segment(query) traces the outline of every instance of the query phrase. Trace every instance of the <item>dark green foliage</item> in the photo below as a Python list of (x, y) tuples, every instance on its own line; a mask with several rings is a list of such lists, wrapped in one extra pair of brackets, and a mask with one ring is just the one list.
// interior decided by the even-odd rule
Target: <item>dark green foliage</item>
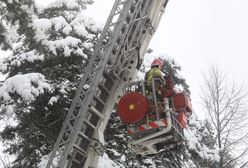
[[(10, 154), (12, 153), (17, 155), (16, 166), (17, 168), (24, 159), (25, 163), (21, 167), (25, 165), (25, 167), (33, 167), (38, 164), (41, 156), (50, 152), (56, 140), (61, 127), (61, 125), (64, 120), (66, 114), (71, 103), (71, 99), (74, 95), (78, 80), (77, 76), (79, 76), (80, 72), (78, 69), (73, 71), (73, 66), (64, 64), (62, 69), (62, 65), (57, 64), (57, 66), (51, 67), (45, 66), (44, 63), (41, 69), (45, 71), (43, 74), (50, 78), (50, 81), (53, 82), (54, 89), (52, 93), (46, 92), (42, 95), (38, 96), (35, 101), (29, 104), (22, 101), (17, 101), (21, 103), (16, 104), (15, 112), (16, 118), (17, 123), (20, 123), (16, 126), (7, 128), (1, 133), (3, 140), (12, 142), (14, 139), (18, 139), (18, 143), (12, 144), (10, 148), (7, 150)], [(59, 100), (53, 104), (49, 104), (49, 100), (54, 96)], [(75, 59), (74, 65), (79, 64)], [(61, 93), (62, 89), (67, 93)], [(69, 73), (69, 69), (72, 69), (71, 73)], [(36, 154), (38, 150), (41, 154)]]
[[(5, 0), (1, 0), (0, 3), (0, 10), (1, 10), (0, 14), (1, 18), (0, 25), (0, 41), (1, 49), (7, 50), (8, 49), (12, 49), (12, 43), (17, 41), (18, 37), (14, 38), (10, 38), (8, 35), (12, 33), (8, 30), (10, 27), (16, 29), (17, 32), (19, 36), (31, 34), (32, 30), (30, 26), (30, 23), (32, 23), (32, 15), (37, 14), (37, 9), (33, 0), (24, 0), (14, 1), (16, 0), (11, 1)], [(8, 28), (5, 27), (7, 26)]]
[(189, 95), (190, 95), (189, 85), (186, 82), (186, 80), (178, 75), (179, 71), (181, 71), (181, 67), (177, 65), (175, 60), (173, 59), (164, 59), (164, 67), (162, 69), (166, 76), (171, 76), (175, 83), (175, 84), (180, 85), (182, 86), (185, 92)]
[[(37, 73), (42, 74), (50, 85), (51, 90), (47, 90), (42, 94), (36, 97), (34, 101), (28, 101), (23, 98), (18, 93), (12, 93), (10, 102), (4, 102), (1, 99), (1, 104), (14, 106), (14, 119), (17, 124), (13, 126), (7, 126), (0, 134), (3, 141), (10, 146), (4, 151), (17, 156), (13, 166), (17, 168), (30, 168), (37, 167), (42, 156), (50, 153), (56, 140), (62, 124), (67, 113), (82, 75), (84, 67), (88, 60), (86, 54), (89, 58), (92, 54), (92, 47), (85, 47), (83, 43), (95, 43), (99, 30), (94, 30), (89, 27), (85, 26), (87, 33), (92, 34), (90, 39), (85, 36), (81, 36), (73, 30), (68, 34), (64, 33), (61, 29), (58, 30), (54, 25), (47, 32), (47, 39), (41, 41), (35, 37), (37, 30), (32, 26), (34, 22), (32, 15), (36, 14), (36, 17), (49, 20), (58, 17), (65, 16), (65, 21), (69, 24), (80, 15), (81, 9), (86, 7), (87, 4), (93, 2), (90, 0), (86, 3), (79, 1), (78, 8), (66, 8), (62, 11), (58, 8), (49, 8), (40, 13), (34, 13), (23, 12), (18, 19), (20, 23), (19, 32), (25, 34), (20, 39), (23, 43), (19, 47), (14, 49), (13, 54), (3, 62), (8, 68), (1, 72), (8, 73), (8, 78), (13, 77), (18, 74), (22, 74)], [(77, 46), (67, 45), (68, 46), (58, 47), (53, 52), (47, 43), (43, 42), (47, 40), (53, 42), (53, 41), (66, 39), (69, 36), (80, 41)], [(32, 9), (35, 9), (33, 5), (33, 1), (22, 1), (18, 4), (14, 5), (4, 1), (8, 5), (7, 12), (22, 12), (18, 5), (25, 3)], [(23, 59), (22, 54), (32, 53), (32, 56), (43, 57), (35, 60)], [(3, 107), (0, 111), (1, 115), (6, 115), (6, 108)], [(65, 47), (70, 51), (69, 56), (65, 54)], [(82, 51), (83, 55), (77, 52), (78, 48)]]

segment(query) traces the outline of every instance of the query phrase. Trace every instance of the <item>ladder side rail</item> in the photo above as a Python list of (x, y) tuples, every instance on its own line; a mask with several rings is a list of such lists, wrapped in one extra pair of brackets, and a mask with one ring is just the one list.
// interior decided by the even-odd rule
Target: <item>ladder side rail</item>
[[(130, 71), (131, 76), (135, 76), (131, 73), (136, 70), (134, 69), (137, 67), (132, 64), (137, 64), (139, 63), (140, 55), (138, 50), (140, 45), (139, 43), (141, 36), (143, 33), (147, 28), (148, 27), (144, 24), (146, 23), (147, 13), (149, 13), (150, 6), (152, 1), (150, 0), (146, 0), (144, 1), (140, 1), (143, 6), (139, 9), (137, 9), (134, 22), (133, 21), (132, 25), (129, 30), (129, 34), (130, 35), (126, 36), (123, 46), (123, 48), (118, 52), (120, 53), (116, 63), (115, 62), (115, 67), (114, 72), (116, 72), (119, 77), (125, 80), (129, 79), (128, 74), (125, 74), (125, 72)], [(142, 2), (147, 2), (143, 5)]]
[[(104, 120), (100, 123), (98, 125), (96, 130), (99, 131), (94, 133), (93, 138), (100, 141), (100, 142), (102, 141), (98, 139), (100, 138), (99, 136), (103, 135), (103, 131), (107, 125), (108, 119), (110, 116), (112, 112), (112, 110), (116, 102), (115, 100), (116, 96), (115, 93), (119, 91), (116, 90), (121, 90), (123, 89), (119, 87), (122, 83), (122, 81), (118, 80), (117, 79), (114, 83), (113, 88), (111, 91), (110, 95), (106, 103), (109, 106), (105, 106), (104, 110), (106, 112), (105, 116), (106, 116)], [(97, 166), (100, 155), (95, 149), (92, 149), (93, 148), (94, 148), (93, 144), (90, 145), (92, 146), (91, 149), (93, 150), (89, 150), (88, 153), (88, 155), (85, 162), (84, 167), (87, 167), (96, 168)], [(102, 135), (99, 135), (100, 134)]]
[[(109, 52), (110, 53), (105, 55), (109, 56), (111, 52), (112, 47), (113, 49), (114, 42), (116, 42), (116, 40), (114, 41), (113, 39), (112, 43), (107, 43), (107, 45), (103, 45), (99, 47), (98, 46), (99, 55), (95, 55), (96, 57), (96, 59), (92, 59), (90, 60), (90, 64), (94, 65), (95, 64), (95, 67), (93, 65), (94, 68), (90, 69), (93, 71), (86, 71), (89, 72), (87, 80), (84, 81), (86, 82), (82, 82), (81, 89), (85, 86), (85, 83), (90, 82), (92, 82), (94, 78), (95, 79), (91, 72), (96, 72), (94, 71), (95, 69), (96, 66), (99, 70), (100, 69), (105, 70), (105, 66), (102, 66), (100, 64), (105, 62), (106, 63), (107, 63), (107, 59), (103, 60), (102, 58), (101, 60), (101, 54), (103, 55), (108, 52), (104, 52), (104, 49), (110, 49)], [(91, 92), (91, 93), (86, 91), (82, 94), (83, 93), (79, 93), (79, 96), (83, 97), (83, 100), (88, 100), (90, 103), (90, 101), (93, 97), (92, 95), (92, 98), (89, 98), (89, 95), (95, 92)], [(112, 23), (109, 25), (113, 27), (106, 30), (106, 34), (112, 31), (111, 30), (111, 29), (112, 28), (118, 24), (121, 24), (116, 22), (117, 23), (116, 25)], [(104, 37), (106, 41), (107, 38), (113, 38), (114, 35), (114, 38), (116, 34), (114, 33)], [(100, 60), (101, 62), (98, 64), (96, 64), (96, 60)], [(120, 4), (122, 3), (122, 5), (124, 4), (123, 1), (118, 1), (118, 2), (122, 2)], [(132, 54), (132, 56), (136, 54), (138, 54), (134, 52), (134, 54)], [(95, 78), (102, 78), (100, 77), (99, 76)], [(117, 12), (120, 12), (118, 8)], [(96, 89), (97, 85), (97, 83), (95, 87)], [(97, 53), (96, 51), (93, 53)], [(101, 66), (99, 66), (97, 67), (97, 65), (99, 65)], [(116, 5), (117, 3), (117, 1), (116, 0)], [(100, 43), (97, 43), (97, 44), (101, 44)], [(105, 43), (101, 43), (102, 44), (104, 44)], [(91, 84), (93, 83), (88, 83)], [(133, 66), (132, 64), (131, 66)], [(122, 84), (121, 82), (120, 84)], [(73, 124), (72, 126), (74, 126)], [(68, 151), (67, 149), (66, 151)], [(137, 3), (137, 0), (136, 1)], [(130, 77), (130, 74), (129, 75)], [(80, 99), (79, 100), (80, 102)], [(81, 109), (80, 110), (81, 112)]]
[[(161, 17), (164, 12), (164, 8), (166, 7), (168, 1), (154, 0), (155, 2), (154, 6), (152, 6), (151, 14), (149, 13), (150, 18), (151, 20), (151, 24), (153, 31), (151, 30), (149, 33), (148, 31), (144, 34), (140, 34), (141, 38), (136, 38), (139, 39), (140, 39), (140, 45), (141, 43), (140, 52), (140, 59), (143, 59), (143, 57), (150, 41), (155, 32), (158, 25), (160, 21)], [(145, 137), (138, 140), (133, 141), (129, 143), (130, 146), (134, 145), (135, 146), (141, 144), (146, 141), (155, 137), (168, 133), (171, 129), (172, 125), (170, 115), (168, 111), (166, 116), (168, 124), (166, 128), (159, 132)], [(121, 62), (124, 64), (122, 64), (124, 68), (129, 66), (125, 66), (125, 62)], [(133, 44), (133, 43), (129, 41), (127, 42), (130, 42), (126, 44), (131, 45)], [(130, 76), (135, 75), (132, 73), (130, 73), (129, 77)], [(133, 55), (135, 53), (134, 50), (132, 50)], [(130, 48), (133, 49), (135, 48), (133, 47)], [(131, 68), (130, 70), (132, 72), (133, 72)], [(133, 56), (132, 54), (129, 55)], [(127, 50), (126, 50), (127, 52), (129, 51)], [(123, 59), (118, 59), (121, 60)]]
[[(105, 65), (105, 67), (102, 68), (102, 73), (101, 73), (98, 71), (97, 75), (99, 76), (96, 78), (100, 80), (103, 73), (104, 69), (106, 69), (106, 64), (107, 64), (108, 58), (106, 58), (104, 63), (101, 64), (104, 65)], [(120, 18), (125, 18), (121, 20), (125, 20), (128, 9), (129, 10), (132, 3), (132, 1), (129, 1), (129, 5), (128, 3), (126, 7), (126, 11), (124, 10), (123, 12), (124, 16)], [(91, 96), (89, 99), (88, 98), (89, 102), (85, 104), (88, 105), (94, 96), (94, 92), (92, 92)], [(108, 56), (109, 56), (112, 50), (110, 50), (114, 47), (110, 47), (107, 49), (109, 49), (106, 54)], [(99, 83), (101, 82), (96, 82), (96, 85), (94, 89), (91, 90), (95, 90), (95, 88), (97, 88), (98, 83)], [(120, 25), (119, 27), (119, 31), (120, 31), (121, 27)], [(117, 38), (114, 39), (116, 39), (118, 38), (115, 36), (113, 36)], [(106, 117), (105, 118), (106, 120)]]
[[(93, 166), (91, 165), (97, 166), (93, 164), (96, 164), (94, 160), (97, 160), (96, 158), (98, 157), (96, 156), (94, 156), (94, 151), (93, 153), (92, 151), (93, 154), (90, 154), (93, 156), (89, 158), (86, 160), (86, 166), (89, 165)], [(107, 103), (108, 104), (108, 108), (105, 110), (103, 110), (108, 112), (108, 114), (106, 115), (110, 115), (111, 111), (109, 107), (111, 106), (111, 110), (114, 103), (112, 99), (111, 102)], [(119, 77), (120, 81), (118, 79), (118, 82), (116, 86), (119, 86), (123, 84), (123, 82), (121, 78), (120, 79)], [(100, 125), (101, 129), (102, 129), (106, 127), (106, 121), (104, 125), (104, 123)], [(115, 91), (114, 91), (112, 96), (109, 97), (114, 97), (114, 95)], [(139, 11), (141, 10), (136, 8), (138, 12)], [(125, 53), (120, 53), (123, 54), (126, 56)], [(138, 56), (135, 55), (136, 59)], [(130, 30), (132, 28), (129, 28), (129, 32)], [(119, 66), (118, 64), (114, 66)], [(136, 67), (137, 66), (131, 65), (132, 66)], [(139, 5), (141, 4), (137, 4), (137, 6)], [(148, 4), (147, 6), (149, 6)], [(134, 55), (133, 53), (132, 55)], [(105, 117), (107, 118), (109, 117)], [(137, 17), (137, 14), (136, 15)], [(110, 110), (107, 110), (108, 109)]]
[[(164, 6), (163, 6), (165, 2), (163, 1), (158, 1), (161, 3), (155, 7), (154, 8), (153, 10), (157, 9), (161, 9), (159, 11), (155, 11), (154, 14), (151, 14), (152, 18), (152, 26), (155, 27), (157, 26), (160, 20), (156, 20), (156, 16), (161, 16), (163, 13), (163, 7), (166, 7)], [(144, 54), (144, 50), (145, 51), (150, 40), (154, 33), (146, 32), (146, 34), (142, 35), (142, 40), (141, 44), (144, 43), (142, 47), (143, 47), (141, 53), (141, 58)], [(166, 132), (170, 131), (171, 127), (171, 119), (169, 118), (167, 118), (168, 123), (169, 123), (167, 128), (159, 133), (154, 135), (150, 137), (145, 137), (147, 138), (140, 140), (142, 141), (136, 141), (130, 144), (139, 143), (155, 136), (155, 137), (161, 135), (161, 134), (165, 134)], [(131, 50), (131, 53), (130, 50), (126, 50), (126, 53), (130, 52), (129, 53), (131, 58), (137, 58), (135, 54), (135, 50)], [(127, 64), (125, 67), (124, 64), (126, 63), (122, 62), (123, 64), (124, 69), (130, 65), (130, 66), (134, 66), (133, 65)], [(135, 74), (131, 73), (130, 72), (129, 76), (133, 76)], [(126, 43), (131, 45), (132, 44), (129, 40), (127, 43)], [(123, 57), (128, 56), (126, 55), (122, 55)], [(130, 71), (133, 72), (132, 70), (130, 67)], [(119, 59), (117, 60), (121, 60), (123, 59)], [(134, 47), (130, 48), (133, 49)], [(127, 48), (131, 49), (128, 47), (127, 47)], [(128, 76), (127, 78), (129, 79)]]
[[(146, 9), (146, 6), (153, 6), (149, 3), (146, 3), (143, 8), (146, 10), (142, 11), (140, 10), (139, 14), (140, 18), (136, 18), (139, 19), (138, 26), (137, 25), (133, 25), (131, 28), (132, 34), (131, 40), (129, 42), (128, 40), (128, 36), (126, 42), (128, 46), (129, 44), (131, 45), (127, 48), (132, 48), (135, 41), (137, 41), (141, 38), (142, 38), (142, 35), (143, 31), (147, 31), (147, 27), (144, 25), (142, 25), (142, 19), (148, 17), (144, 17), (150, 12), (148, 7), (148, 9)], [(157, 101), (157, 97), (155, 91), (154, 79), (153, 81), (152, 79), (153, 92), (153, 96), (155, 100), (156, 114), (156, 118), (159, 119), (158, 108)], [(122, 70), (123, 71), (124, 71), (129, 67), (125, 65), (125, 61), (123, 61)], [(135, 26), (136, 29), (132, 30), (133, 26)], [(125, 57), (125, 55), (121, 55), (124, 57)], [(137, 42), (136, 42), (136, 46), (137, 46)], [(136, 23), (138, 21), (137, 19)], [(126, 59), (129, 60), (129, 59), (130, 58)], [(132, 55), (134, 54), (129, 54)], [(118, 59), (121, 60), (123, 59)], [(149, 2), (151, 2), (150, 0)]]
[[(146, 50), (151, 39), (156, 31), (157, 28), (160, 22), (160, 19), (156, 19), (159, 17), (162, 17), (163, 14), (168, 1), (170, 0), (154, 0), (152, 1), (156, 1), (154, 6), (155, 6), (150, 15), (149, 16), (150, 20), (151, 18), (151, 26), (152, 26), (154, 31), (151, 33), (147, 33), (143, 35), (142, 42), (140, 48), (140, 56), (145, 55), (146, 51)], [(142, 57), (141, 59), (143, 59)]]
[[(110, 37), (114, 35), (110, 33), (115, 31), (110, 29), (114, 27), (114, 25), (118, 24), (120, 17), (121, 19), (120, 13), (120, 9), (122, 9), (118, 6), (122, 6), (126, 4), (128, 0), (116, 0), (114, 4), (104, 27), (101, 33), (101, 35), (95, 47), (94, 48), (94, 55), (99, 52), (103, 52), (103, 53), (105, 52), (100, 50), (104, 49), (108, 49), (107, 48), (106, 46), (110, 43), (106, 37), (110, 38)], [(118, 16), (119, 14), (118, 20), (114, 22), (115, 17)], [(108, 43), (104, 44), (105, 41), (108, 41)], [(89, 60), (93, 62), (93, 59)], [(89, 66), (88, 66), (89, 68), (91, 67)], [(87, 72), (87, 69), (86, 70)]]
[[(170, 121), (169, 119), (168, 121), (169, 123), (167, 128), (164, 130), (163, 129), (163, 133), (164, 133), (170, 130), (170, 124), (171, 126)], [(133, 56), (134, 55), (138, 53), (133, 52)], [(129, 65), (132, 66), (134, 65)], [(135, 55), (134, 57), (136, 57)], [(134, 70), (133, 68), (132, 70)], [(133, 51), (134, 51), (134, 50), (133, 49)], [(130, 53), (129, 52), (129, 54), (130, 54)], [(128, 66), (128, 65), (127, 64), (127, 66)], [(133, 74), (132, 73), (132, 75), (133, 75)], [(109, 109), (109, 111), (110, 111), (110, 110)]]
[[(127, 13), (126, 11), (125, 13)], [(107, 116), (106, 118), (108, 118)], [(111, 50), (110, 49), (110, 51), (111, 51)], [(114, 93), (113, 92), (113, 94), (114, 94)], [(104, 111), (104, 110), (103, 109), (103, 111)]]
[(154, 1), (143, 1), (147, 3), (143, 4), (142, 10), (141, 8), (139, 12), (140, 13), (138, 13), (140, 17), (138, 18), (136, 18), (135, 22), (137, 22), (136, 25), (134, 24), (136, 28), (133, 34), (135, 35), (129, 35), (131, 36), (130, 40), (129, 45), (132, 45), (128, 47), (131, 48), (131, 46), (135, 47), (136, 46), (134, 42), (140, 40), (141, 36), (148, 28), (146, 24), (147, 20), (148, 18), (149, 20), (149, 14), (151, 10), (151, 8), (153, 5)]
[[(140, 13), (142, 2), (145, 0), (141, 0), (137, 1), (137, 4), (133, 10), (134, 16), (132, 16), (132, 18), (128, 21), (129, 23), (129, 27), (124, 28), (126, 29), (125, 33), (123, 33), (125, 38), (123, 38), (121, 42), (122, 44), (121, 43), (122, 48), (119, 48), (115, 55), (116, 55), (116, 58), (112, 59), (111, 61), (112, 65), (117, 66), (119, 66), (115, 64), (117, 63), (115, 62), (120, 61), (121, 56), (123, 56), (123, 53), (120, 52), (122, 52), (124, 47), (126, 47), (125, 42), (126, 44), (127, 39), (130, 35), (134, 37), (134, 32), (131, 32), (132, 29), (134, 25), (137, 25), (136, 21), (134, 20), (137, 19), (137, 15)], [(149, 1), (151, 0), (147, 0)]]
[[(118, 23), (116, 29), (113, 33), (109, 43), (111, 44), (111, 46), (106, 49), (110, 49), (103, 53), (104, 54), (103, 57), (99, 63), (100, 66), (96, 76), (93, 83), (92, 83), (90, 88), (88, 89), (92, 90), (89, 95), (85, 100), (83, 104), (82, 109), (80, 109), (82, 115), (81, 115), (79, 120), (77, 121), (82, 121), (84, 117), (83, 113), (84, 114), (88, 111), (87, 108), (89, 107), (90, 103), (94, 96), (95, 91), (101, 78), (109, 57), (111, 52), (110, 48), (114, 48), (112, 46), (114, 45), (117, 38), (116, 38), (115, 34), (117, 34), (117, 32), (120, 32), (120, 25), (118, 28), (118, 24), (119, 24), (124, 21), (119, 21), (121, 20), (125, 20), (122, 18), (125, 18), (125, 14), (126, 12), (122, 12), (124, 13), (120, 13), (120, 15), (123, 14), (124, 16), (120, 16), (120, 19), (117, 21)], [(69, 149), (72, 149), (73, 148), (73, 144), (77, 136), (78, 135), (77, 134), (83, 123), (82, 122), (78, 122), (76, 126), (75, 125), (76, 135), (72, 137), (74, 138), (73, 139), (70, 143), (67, 148), (69, 148), (65, 152), (65, 156), (67, 156), (68, 155), (70, 151)], [(125, 6), (127, 11), (128, 9), (129, 6)], [(60, 161), (63, 162), (62, 166), (65, 162), (64, 160), (63, 160)], [(88, 75), (91, 75), (90, 71), (86, 71), (90, 74)], [(93, 67), (91, 72), (95, 70)], [(129, 5), (131, 4), (130, 2)], [(105, 58), (104, 56), (105, 54)]]
[[(80, 84), (79, 91), (77, 91), (76, 95), (73, 102), (71, 106), (72, 108), (69, 109), (71, 109), (69, 114), (73, 112), (73, 109), (76, 105), (78, 100), (78, 98), (82, 93), (82, 89), (85, 84), (87, 80), (92, 81), (91, 73), (89, 73), (85, 75), (81, 83)], [(54, 150), (54, 151), (51, 155), (51, 156), (47, 165), (47, 167), (53, 166), (52, 160), (55, 158), (56, 154), (56, 152), (60, 153), (59, 151), (60, 149), (59, 144), (62, 138), (63, 134), (60, 134), (59, 139), (58, 137), (57, 145), (55, 145), (55, 148), (58, 148)], [(86, 68), (87, 70), (91, 69), (91, 68), (94, 62), (94, 59), (91, 59), (89, 64), (87, 68)], [(61, 132), (63, 132), (68, 128), (65, 123), (64, 125), (66, 126), (63, 126), (63, 131)], [(71, 115), (67, 115), (67, 125), (70, 117), (70, 116)], [(97, 54), (93, 55), (93, 57), (98, 57), (95, 55)], [(103, 42), (99, 41), (101, 42), (98, 42), (98, 44)], [(99, 47), (100, 49), (103, 47)], [(107, 32), (106, 28), (105, 31)], [(120, 19), (122, 18), (121, 16)], [(94, 52), (97, 53), (99, 52)], [(102, 63), (101, 61), (100, 64)], [(94, 68), (93, 70), (95, 70)], [(99, 75), (98, 76), (99, 78)], [(68, 150), (67, 151), (68, 153)]]
[(182, 125), (180, 124), (176, 117), (174, 113), (172, 113), (171, 117), (172, 115), (172, 119), (173, 123), (172, 121), (172, 126), (177, 134), (184, 140), (186, 141), (185, 136), (184, 138), (184, 133)]

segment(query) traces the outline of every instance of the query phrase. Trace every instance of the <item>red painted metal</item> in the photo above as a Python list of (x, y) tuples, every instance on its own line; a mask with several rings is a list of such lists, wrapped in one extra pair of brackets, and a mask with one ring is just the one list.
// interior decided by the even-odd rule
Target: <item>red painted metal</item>
[(184, 111), (188, 112), (192, 112), (192, 107), (191, 102), (188, 96), (184, 93), (177, 93), (177, 94), (173, 96), (173, 102), (174, 110), (177, 112), (179, 112), (183, 110)]
[(145, 96), (137, 92), (132, 92), (128, 93), (121, 98), (118, 104), (118, 114), (122, 121), (128, 124), (134, 124), (142, 120), (148, 112), (149, 106), (149, 104)]
[(178, 114), (177, 119), (180, 124), (181, 124), (182, 128), (186, 128), (187, 126), (187, 117), (184, 111), (180, 111)]
[(144, 131), (156, 128), (163, 127), (167, 126), (167, 122), (166, 119), (162, 119), (154, 121), (147, 123), (149, 124), (144, 124), (138, 125), (128, 128), (128, 134), (130, 135), (135, 133)]

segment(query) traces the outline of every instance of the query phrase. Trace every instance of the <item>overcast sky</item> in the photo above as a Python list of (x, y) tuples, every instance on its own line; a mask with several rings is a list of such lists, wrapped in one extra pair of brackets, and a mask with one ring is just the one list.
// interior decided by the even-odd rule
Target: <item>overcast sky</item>
[[(186, 79), (191, 88), (193, 104), (196, 108), (200, 93), (199, 88), (202, 81), (202, 72), (206, 72), (209, 64), (214, 63), (219, 66), (223, 72), (227, 73), (229, 78), (237, 80), (239, 82), (243, 82), (247, 83), (248, 79), (247, 71), (248, 73), (248, 66), (246, 65), (248, 62), (248, 9), (248, 0), (169, 0), (166, 10), (158, 29), (151, 42), (149, 48), (152, 48), (157, 54), (165, 53), (175, 59), (182, 67), (182, 74)], [(94, 4), (88, 8), (86, 14), (105, 24), (105, 22), (113, 5), (115, 0), (95, 0)], [(46, 0), (36, 0), (42, 3), (46, 3)]]

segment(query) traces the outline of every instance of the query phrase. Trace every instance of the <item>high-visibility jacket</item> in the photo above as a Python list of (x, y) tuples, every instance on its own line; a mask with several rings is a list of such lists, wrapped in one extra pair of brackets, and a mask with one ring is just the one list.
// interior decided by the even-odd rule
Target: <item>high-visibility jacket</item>
[(151, 69), (146, 73), (145, 79), (146, 83), (147, 86), (151, 86), (152, 84), (152, 80), (153, 78), (157, 78), (161, 79), (162, 83), (163, 81), (163, 77), (162, 73), (160, 69), (156, 67), (155, 67)]

